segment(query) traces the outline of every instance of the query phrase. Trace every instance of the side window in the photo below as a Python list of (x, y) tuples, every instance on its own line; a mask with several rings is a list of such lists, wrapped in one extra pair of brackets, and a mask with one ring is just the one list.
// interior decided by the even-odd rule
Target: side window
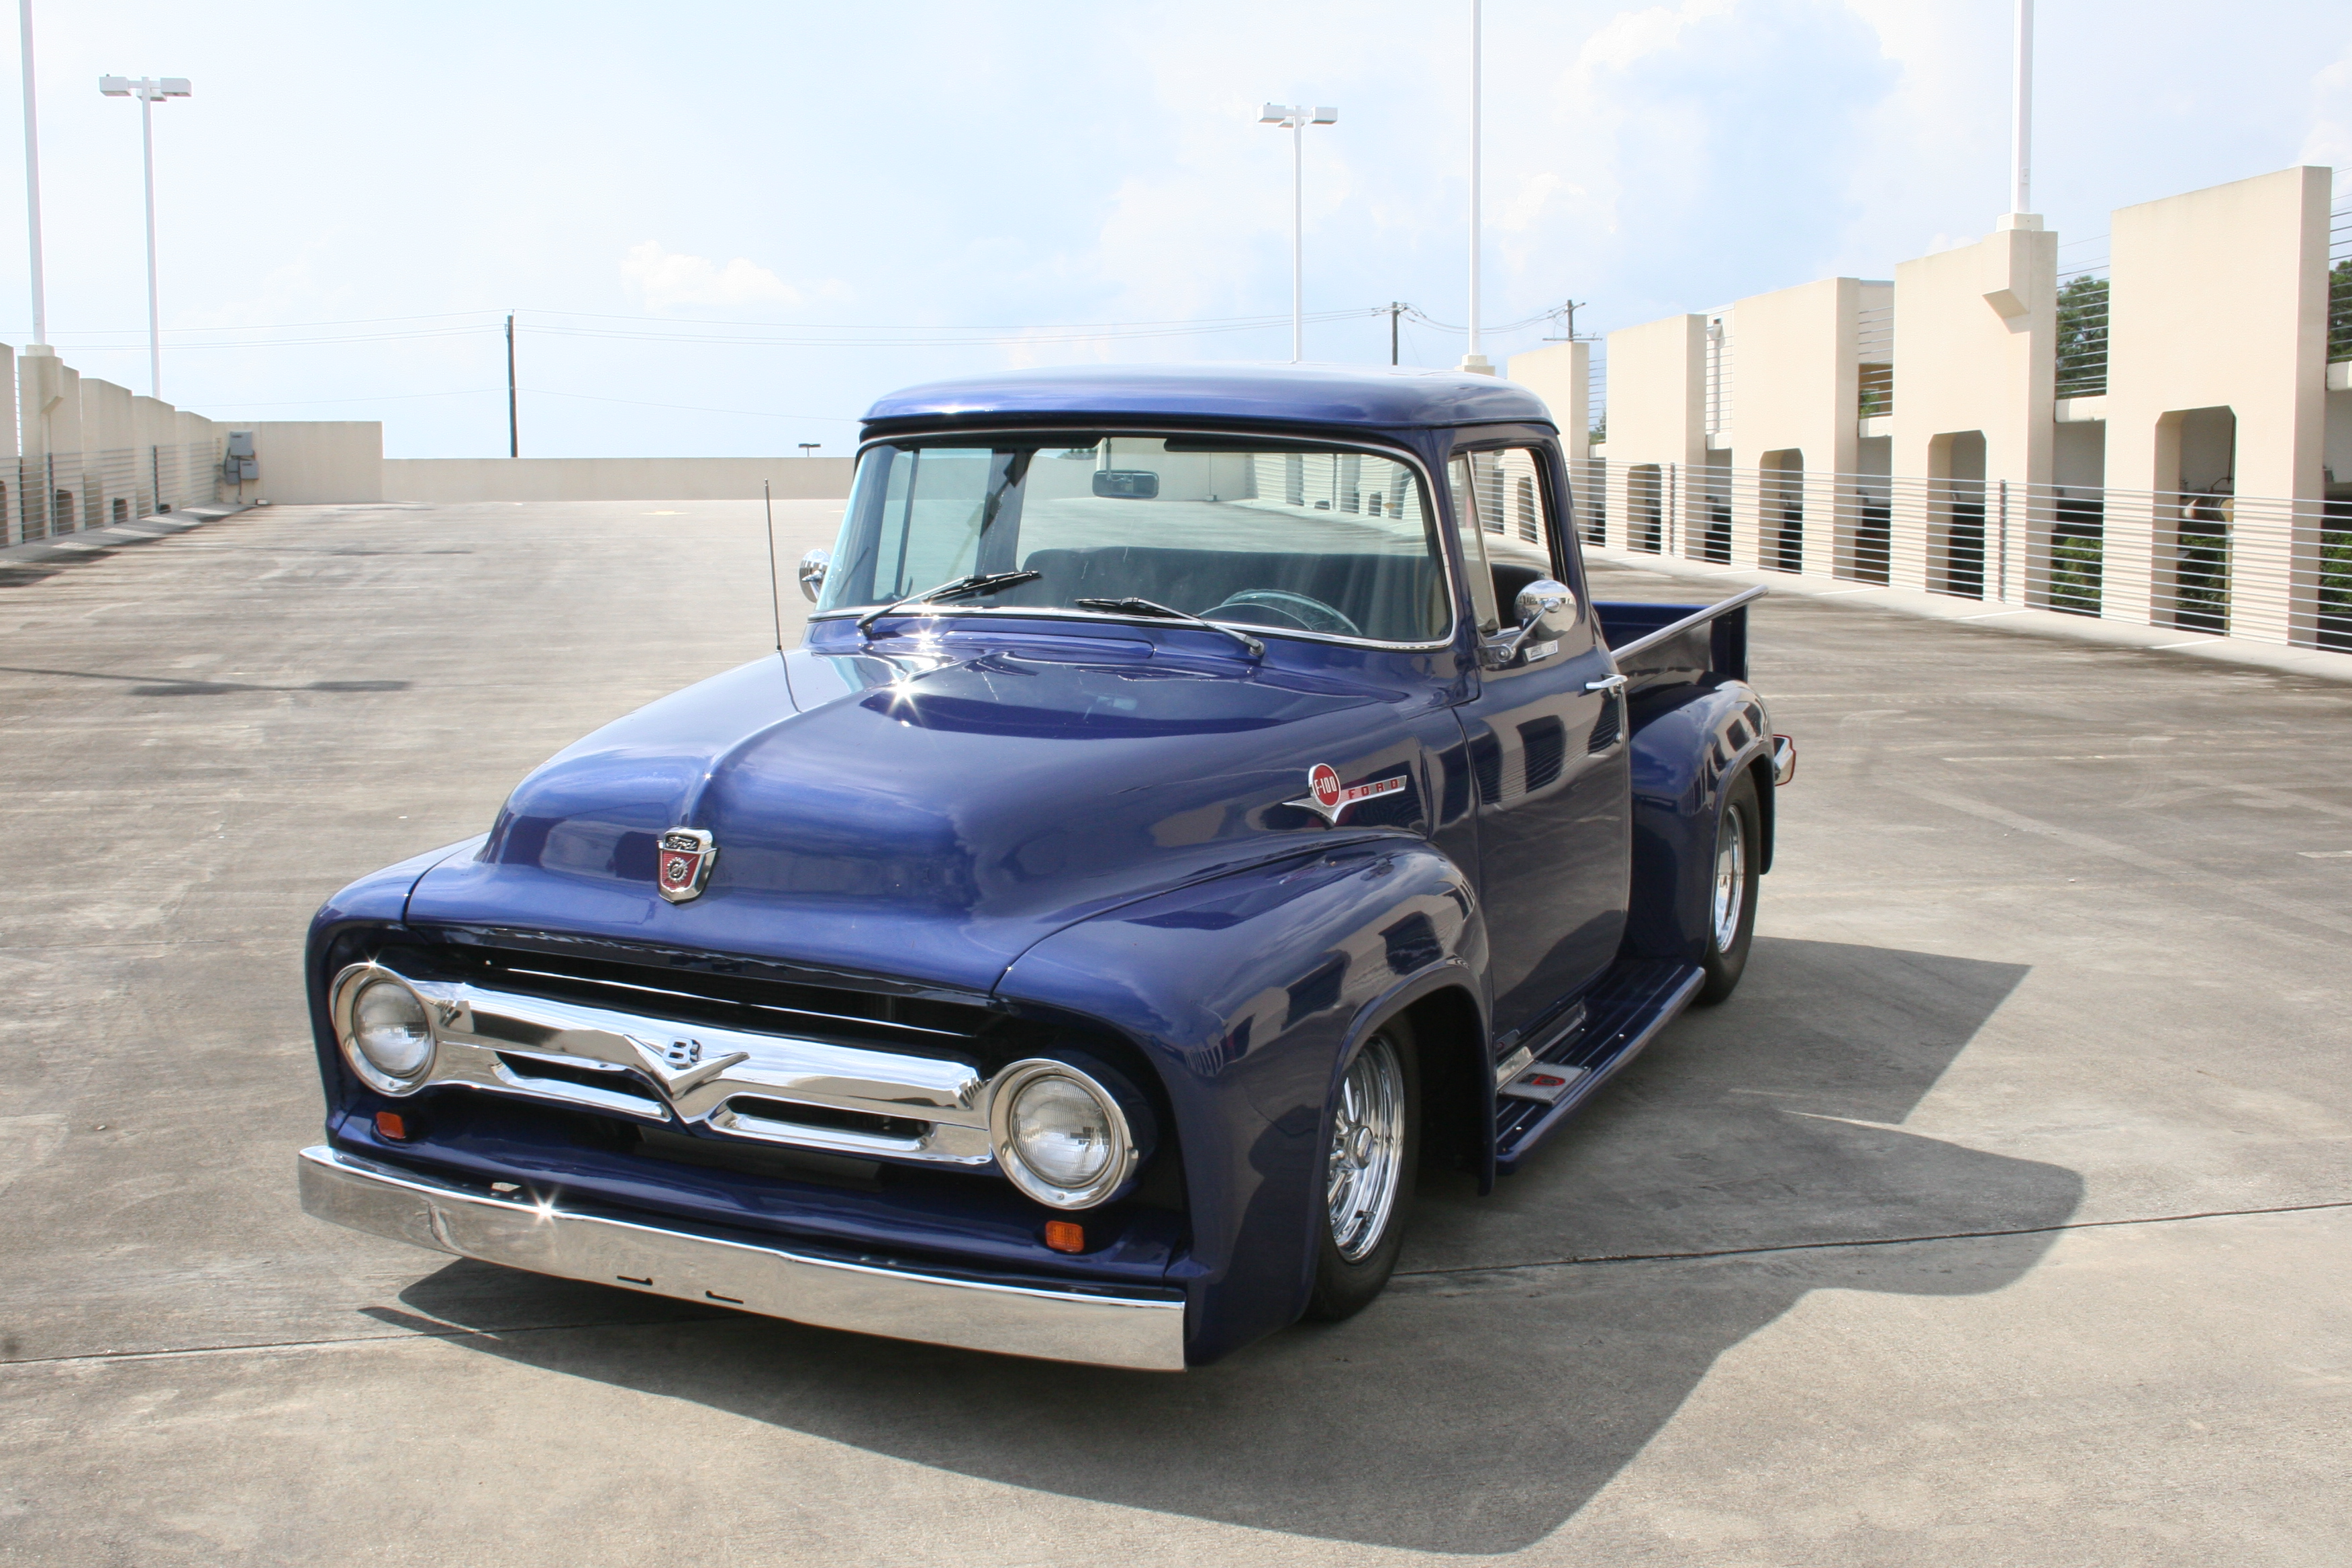
[(1488, 562), (1485, 536), (1487, 529), (1481, 516), (1475, 470), (1480, 460), (1492, 457), (1490, 453), (1456, 455), (1448, 465), (1449, 486), (1464, 563), (1480, 636), (1493, 635), (1500, 626), (1493, 573)]
[(1475, 563), (1484, 556), (1486, 592), (1479, 595), (1482, 614), (1490, 609), (1507, 620), (1517, 591), (1538, 574), (1571, 582), (1542, 478), (1542, 452), (1525, 447), (1482, 450), (1456, 456), (1453, 467), (1457, 514), (1476, 519), (1475, 531), (1465, 535), (1465, 557)]
[(1531, 552), (1548, 560), (1552, 575), (1559, 576), (1565, 565), (1559, 559), (1540, 471), (1541, 453), (1530, 447), (1509, 447), (1469, 454), (1482, 531), (1491, 536), (1500, 536), (1508, 543), (1490, 551), (1497, 564), (1526, 560)]

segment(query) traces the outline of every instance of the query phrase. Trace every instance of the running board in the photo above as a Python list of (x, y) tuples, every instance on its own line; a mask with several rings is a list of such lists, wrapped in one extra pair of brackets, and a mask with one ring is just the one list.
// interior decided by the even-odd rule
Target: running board
[(1703, 972), (1696, 965), (1627, 961), (1617, 965), (1584, 996), (1584, 1025), (1552, 1043), (1498, 1089), (1496, 1111), (1496, 1173), (1507, 1174), (1619, 1069), (1630, 1061), (1689, 1004), (1702, 984)]

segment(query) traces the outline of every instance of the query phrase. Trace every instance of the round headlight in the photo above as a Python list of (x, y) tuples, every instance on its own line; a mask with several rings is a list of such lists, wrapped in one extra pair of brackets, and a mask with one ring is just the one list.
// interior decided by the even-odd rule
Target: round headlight
[(347, 1057), (363, 1079), (379, 1090), (398, 1093), (412, 1088), (429, 1068), (435, 1050), (435, 1036), (426, 1005), (415, 991), (394, 974), (372, 965), (355, 965), (340, 978), (336, 989), (336, 1023)]
[(1026, 1194), (1051, 1206), (1072, 1209), (1099, 1205), (1124, 1184), (1139, 1162), (1139, 1152), (1118, 1099), (1089, 1075), (1066, 1063), (1039, 1059), (1016, 1063), (1001, 1072), (993, 1084), (990, 1110), (992, 1139), (1001, 1168)]
[(421, 1000), (407, 987), (394, 981), (378, 980), (368, 983), (359, 993), (353, 1006), (353, 1040), (359, 1051), (373, 1065), (391, 1077), (412, 1077), (425, 1063), (434, 1045), (430, 1024)]
[(1083, 1188), (1099, 1178), (1110, 1160), (1114, 1137), (1111, 1110), (1075, 1080), (1056, 1075), (1034, 1079), (1014, 1096), (1008, 1121), (1018, 1157), (1027, 1168), (1061, 1189)]

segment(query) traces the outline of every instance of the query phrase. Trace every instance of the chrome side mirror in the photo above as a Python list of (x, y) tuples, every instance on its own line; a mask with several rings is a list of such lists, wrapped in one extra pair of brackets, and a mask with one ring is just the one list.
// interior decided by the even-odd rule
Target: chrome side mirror
[(1539, 579), (1523, 587), (1514, 603), (1522, 635), (1535, 641), (1555, 640), (1574, 624), (1580, 607), (1572, 589), (1556, 580)]
[(801, 590), (808, 600), (814, 602), (818, 600), (832, 563), (829, 552), (818, 547), (808, 551), (799, 562), (796, 574)]
[(1514, 608), (1520, 621), (1517, 629), (1487, 641), (1482, 648), (1482, 665), (1490, 669), (1505, 668), (1521, 661), (1533, 662), (1557, 653), (1559, 639), (1572, 626), (1580, 610), (1574, 591), (1563, 583), (1546, 578), (1530, 583), (1517, 594)]

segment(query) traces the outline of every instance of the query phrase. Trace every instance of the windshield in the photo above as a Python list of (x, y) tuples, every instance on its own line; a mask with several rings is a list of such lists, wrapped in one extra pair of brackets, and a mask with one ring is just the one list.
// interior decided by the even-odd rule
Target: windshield
[(1237, 626), (1422, 644), (1444, 638), (1452, 620), (1428, 499), (1410, 465), (1371, 453), (1244, 437), (1149, 437), (1066, 432), (961, 446), (915, 442), (873, 446), (862, 457), (818, 612), (869, 609), (971, 574), (1031, 571), (1040, 575), (953, 609), (1104, 609), (1081, 602), (1139, 599)]

